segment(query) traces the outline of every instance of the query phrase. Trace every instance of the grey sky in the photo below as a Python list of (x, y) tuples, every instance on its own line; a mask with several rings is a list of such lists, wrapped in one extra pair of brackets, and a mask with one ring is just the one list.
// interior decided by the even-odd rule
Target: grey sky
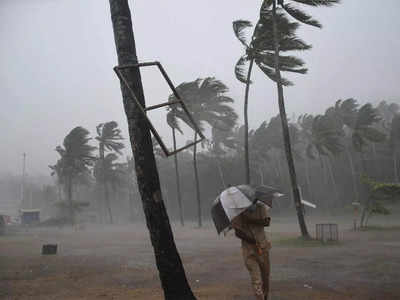
[[(0, 0), (0, 84), (1, 98), (0, 127), (3, 131), (0, 147), (0, 173), (10, 172), (18, 173), (21, 168), (21, 154), (25, 151), (28, 155), (28, 169), (31, 174), (48, 173), (48, 165), (55, 162), (57, 155), (54, 149), (74, 126), (81, 125), (87, 128), (94, 134), (96, 125), (102, 121), (117, 120), (127, 138), (126, 125), (118, 83), (112, 69), (116, 61), (108, 1), (104, 0)], [(325, 27), (321, 30), (303, 26), (299, 33), (302, 38), (313, 45), (312, 51), (299, 54), (306, 62), (310, 72), (304, 76), (289, 77), (295, 82), (295, 86), (285, 90), (288, 114), (319, 113), (339, 98), (354, 97), (361, 101), (400, 100), (400, 41), (399, 36), (400, 20), (397, 16), (400, 6), (399, 0), (374, 1), (370, 0), (347, 0), (335, 8), (311, 10)], [(238, 19), (256, 20), (260, 1), (230, 0), (173, 0), (165, 1), (143, 0), (131, 2), (138, 52), (140, 60), (160, 60), (175, 83), (194, 80), (198, 77), (215, 76), (230, 87), (230, 96), (236, 100), (235, 107), (242, 119), (244, 85), (235, 80), (233, 68), (243, 49), (232, 33), (232, 21)], [(250, 94), (250, 126), (254, 127), (278, 112), (275, 86), (257, 70)], [(164, 89), (157, 86), (159, 81), (152, 72), (144, 76), (148, 105), (164, 101)]]

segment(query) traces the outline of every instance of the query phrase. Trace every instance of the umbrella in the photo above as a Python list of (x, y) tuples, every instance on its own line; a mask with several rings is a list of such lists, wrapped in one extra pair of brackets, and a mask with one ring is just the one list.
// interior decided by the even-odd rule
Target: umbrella
[(232, 220), (246, 210), (252, 205), (258, 201), (264, 204), (269, 208), (272, 208), (272, 200), (275, 198), (283, 195), (275, 188), (267, 186), (258, 186), (254, 187), (249, 185), (237, 185), (239, 186), (230, 187), (222, 192), (214, 201), (211, 210), (211, 214), (218, 233), (219, 234), (230, 226)]

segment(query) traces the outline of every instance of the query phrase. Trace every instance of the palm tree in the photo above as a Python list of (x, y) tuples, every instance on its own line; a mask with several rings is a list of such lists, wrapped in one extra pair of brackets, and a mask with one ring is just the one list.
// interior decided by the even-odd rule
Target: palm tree
[(81, 174), (89, 172), (89, 168), (93, 163), (95, 159), (92, 153), (96, 148), (88, 144), (90, 139), (89, 135), (89, 131), (82, 127), (78, 126), (71, 130), (69, 134), (64, 139), (63, 146), (57, 146), (56, 149), (61, 158), (57, 161), (56, 165), (51, 167), (56, 172), (58, 177), (63, 179), (65, 183), (69, 212), (69, 217), (71, 224), (74, 224), (75, 217), (74, 216), (74, 211), (76, 206), (73, 202), (73, 186), (74, 182)]
[[(202, 130), (204, 123), (206, 123), (212, 127), (219, 128), (225, 130), (234, 126), (237, 119), (237, 115), (229, 104), (233, 103), (233, 99), (225, 95), (228, 91), (227, 86), (220, 81), (212, 77), (208, 77), (204, 79), (200, 79), (190, 82), (185, 82), (177, 86), (176, 90), (180, 94), (192, 116)], [(198, 226), (202, 227), (201, 204), (201, 200), (197, 162), (197, 143), (193, 148), (193, 164), (196, 189), (196, 194), (198, 213)], [(193, 126), (180, 107), (175, 106), (175, 110), (174, 115), (193, 129)], [(173, 94), (169, 96), (169, 101), (177, 100)], [(197, 132), (194, 133), (194, 141), (197, 141)], [(173, 128), (179, 129), (176, 124)]]
[(126, 158), (126, 162), (124, 165), (127, 178), (128, 182), (128, 189), (129, 209), (129, 218), (130, 222), (133, 222), (135, 218), (134, 199), (135, 192), (134, 192), (137, 188), (135, 182), (135, 175), (136, 177), (135, 170), (135, 166), (133, 157), (128, 157)]
[(358, 111), (358, 104), (356, 100), (352, 98), (349, 98), (343, 101), (341, 100), (336, 101), (335, 105), (331, 107), (326, 110), (325, 115), (331, 119), (336, 125), (337, 130), (341, 135), (343, 140), (342, 143), (344, 146), (345, 153), (348, 160), (350, 169), (352, 176), (353, 187), (354, 195), (354, 199), (357, 203), (359, 200), (359, 192), (358, 186), (359, 180), (357, 179), (356, 170), (351, 150), (353, 146), (351, 140), (352, 135), (351, 128), (354, 128), (357, 117)]
[[(373, 108), (371, 104), (367, 103), (360, 108), (357, 113), (357, 117), (351, 128), (352, 132), (351, 137), (353, 147), (360, 155), (362, 170), (363, 175), (367, 175), (366, 170), (364, 155), (365, 148), (371, 143), (379, 143), (385, 141), (386, 135), (372, 126), (381, 120), (377, 110)], [(363, 226), (366, 214), (370, 199), (368, 197), (364, 205), (361, 217), (361, 226)]]
[[(187, 281), (181, 260), (175, 244), (173, 235), (169, 220), (162, 197), (157, 167), (154, 155), (149, 127), (144, 116), (137, 105), (135, 104), (127, 87), (121, 84), (121, 89), (124, 107), (127, 119), (132, 150), (134, 158), (138, 187), (141, 195), (146, 221), (154, 251), (156, 263), (164, 292), (165, 300), (195, 300), (194, 296)], [(138, 62), (130, 12), (128, 0), (109, 0), (112, 24), (119, 65), (134, 64)], [(126, 80), (136, 93), (137, 100), (145, 107), (145, 102), (143, 88), (139, 68), (132, 68), (125, 73)]]
[(104, 123), (100, 123), (96, 128), (97, 134), (96, 139), (99, 143), (99, 162), (97, 168), (97, 174), (96, 178), (103, 188), (104, 201), (108, 211), (110, 223), (113, 224), (113, 220), (111, 210), (107, 180), (105, 175), (106, 171), (105, 160), (105, 151), (116, 151), (119, 155), (124, 147), (124, 143), (120, 142), (123, 138), (121, 134), (121, 130), (118, 128), (118, 124), (114, 121)]
[[(316, 159), (315, 153), (317, 154), (320, 160), (322, 170), (324, 170), (324, 164), (323, 157), (328, 157), (327, 166), (332, 185), (333, 186), (337, 202), (339, 199), (339, 195), (330, 160), (332, 156), (336, 156), (342, 151), (343, 147), (341, 143), (340, 132), (336, 128), (330, 118), (324, 115), (318, 115), (314, 117), (308, 115), (304, 115), (300, 118), (300, 122), (307, 139), (306, 153), (309, 159)], [(310, 118), (312, 120), (311, 127), (309, 127)]]
[[(265, 19), (263, 15), (264, 10), (271, 5), (271, 1), (263, 1), (261, 8), (260, 18), (255, 27), (249, 43), (246, 34), (246, 30), (252, 27), (251, 22), (246, 20), (238, 20), (233, 22), (233, 28), (235, 35), (245, 48), (245, 54), (241, 56), (235, 66), (235, 75), (238, 80), (246, 85), (244, 107), (244, 117), (245, 135), (244, 139), (245, 159), (246, 181), (249, 185), (250, 181), (249, 148), (248, 119), (248, 100), (251, 81), (251, 74), (254, 62), (267, 76), (276, 81), (276, 77), (273, 73), (273, 54), (269, 52), (273, 49), (270, 37), (272, 36), (271, 28), (270, 24), (265, 24)], [(280, 60), (280, 70), (303, 74), (307, 71), (303, 66), (304, 62), (297, 58), (289, 56), (279, 56)], [(309, 46), (298, 40), (293, 40), (289, 42), (284, 40), (285, 46), (291, 48), (287, 50), (304, 50), (309, 49)], [(288, 26), (289, 32), (295, 31), (298, 27), (294, 22)], [(287, 80), (281, 80), (287, 85), (292, 84)]]
[[(263, 55), (263, 57), (258, 58), (260, 62), (260, 67), (267, 76), (277, 84), (279, 109), (281, 118), (285, 147), (285, 151), (291, 180), (294, 201), (296, 206), (297, 214), (302, 235), (305, 238), (309, 238), (301, 204), (300, 194), (297, 183), (297, 179), (290, 141), (289, 130), (285, 107), (283, 91), (283, 86), (292, 84), (289, 81), (281, 77), (281, 71), (304, 74), (307, 70), (302, 67), (304, 63), (297, 58), (290, 56), (279, 57), (281, 52), (295, 50), (306, 50), (311, 47), (296, 37), (295, 32), (299, 24), (290, 22), (284, 14), (285, 12), (302, 23), (317, 27), (322, 27), (319, 22), (299, 9), (289, 4), (285, 4), (283, 0), (265, 0), (260, 13), (260, 19), (262, 20), (259, 24), (260, 27), (266, 27), (265, 31), (260, 29), (261, 35), (255, 39), (260, 41), (255, 43), (261, 44), (268, 54)], [(293, 0), (289, 2), (295, 2), (306, 5), (313, 6), (329, 6), (339, 1), (337, 0)], [(273, 40), (267, 40), (264, 36), (272, 36)], [(281, 5), (283, 11), (277, 8), (277, 4)]]
[(98, 181), (103, 183), (105, 195), (105, 202), (109, 216), (111, 225), (113, 222), (113, 218), (110, 200), (110, 195), (109, 197), (110, 192), (109, 187), (110, 187), (115, 191), (117, 187), (123, 185), (126, 173), (120, 168), (120, 164), (115, 162), (119, 157), (114, 153), (109, 153), (101, 160), (103, 161), (98, 160), (94, 168), (94, 176)]
[(177, 195), (179, 214), (179, 215), (181, 226), (184, 226), (184, 220), (182, 200), (182, 196), (180, 183), (180, 179), (178, 159), (178, 153), (176, 153), (177, 148), (176, 135), (176, 130), (183, 134), (183, 133), (179, 126), (178, 121), (176, 114), (176, 105), (171, 105), (170, 109), (167, 114), (167, 122), (170, 127), (171, 127), (173, 139), (173, 149), (175, 153), (174, 156), (175, 177), (176, 181)]

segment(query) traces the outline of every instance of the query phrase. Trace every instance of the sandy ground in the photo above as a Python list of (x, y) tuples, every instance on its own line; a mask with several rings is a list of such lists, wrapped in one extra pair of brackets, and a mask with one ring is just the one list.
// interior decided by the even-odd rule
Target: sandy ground
[[(153, 255), (146, 228), (142, 225), (90, 227), (77, 232), (70, 229), (34, 229), (0, 237), (0, 299), (163, 299)], [(384, 230), (373, 230), (355, 233), (350, 230), (351, 219), (340, 223), (340, 243), (325, 245), (313, 242), (306, 244), (296, 238), (298, 234), (296, 225), (283, 218), (275, 218), (269, 230), (273, 246), (271, 253), (272, 262), (271, 299), (334, 299), (391, 300), (400, 299), (400, 227), (391, 227)], [(218, 237), (212, 225), (208, 224), (202, 229), (195, 228), (195, 224), (187, 224), (183, 229), (177, 225), (173, 226), (177, 245), (184, 263), (188, 279), (198, 299), (234, 299), (238, 300), (253, 299), (252, 292), (247, 271), (243, 265), (239, 241), (231, 234), (226, 237)], [(40, 251), (43, 243), (58, 243), (60, 252), (54, 256), (41, 256)], [(310, 232), (314, 235), (314, 224), (321, 221), (333, 221), (326, 219), (308, 218)]]

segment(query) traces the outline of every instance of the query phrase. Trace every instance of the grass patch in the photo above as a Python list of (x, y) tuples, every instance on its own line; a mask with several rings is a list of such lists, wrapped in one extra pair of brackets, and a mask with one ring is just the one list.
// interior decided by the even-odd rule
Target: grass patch
[(374, 225), (370, 225), (372, 226), (368, 226), (360, 228), (360, 231), (396, 231), (400, 230), (400, 226), (386, 226)]
[(333, 246), (337, 246), (341, 245), (341, 242), (337, 241), (329, 241), (324, 243), (324, 242), (315, 239), (307, 240), (301, 237), (293, 237), (291, 238), (287, 238), (281, 239), (274, 241), (274, 244), (279, 246), (296, 247), (320, 247)]

